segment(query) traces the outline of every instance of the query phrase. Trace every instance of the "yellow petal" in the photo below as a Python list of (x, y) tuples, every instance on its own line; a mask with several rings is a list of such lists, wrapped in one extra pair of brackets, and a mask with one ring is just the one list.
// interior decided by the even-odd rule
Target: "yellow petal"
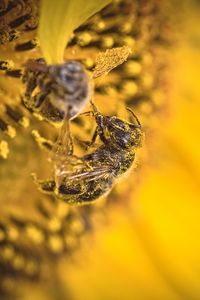
[(40, 15), (39, 30), (38, 34), (39, 36), (41, 49), (43, 53), (44, 57), (49, 64), (56, 63), (61, 63), (63, 60), (63, 56), (64, 50), (68, 42), (73, 31), (91, 16), (100, 10), (112, 0), (66, 0), (41, 0)]

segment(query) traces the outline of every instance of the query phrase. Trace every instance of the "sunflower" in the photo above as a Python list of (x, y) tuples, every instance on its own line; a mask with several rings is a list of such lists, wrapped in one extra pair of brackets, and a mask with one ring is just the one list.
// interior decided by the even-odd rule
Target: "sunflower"
[[(194, 272), (198, 273), (198, 261), (192, 249), (199, 248), (199, 243), (192, 240), (199, 234), (198, 214), (199, 208), (197, 202), (188, 205), (189, 199), (194, 200), (198, 192), (199, 175), (196, 166), (198, 151), (194, 152), (197, 135), (197, 127), (190, 115), (197, 116), (194, 107), (196, 93), (189, 103), (181, 99), (187, 96), (178, 94), (186, 82), (191, 80), (184, 68), (195, 76), (195, 62), (193, 71), (187, 64), (193, 50), (194, 62), (198, 61), (197, 43), (191, 33), (194, 22), (186, 23), (184, 39), (177, 29), (183, 22), (183, 16), (187, 16), (190, 5), (184, 2), (185, 7), (178, 13), (179, 4), (168, 1), (145, 0), (85, 1), (80, 0), (72, 1), (3, 0), (0, 5), (0, 145), (0, 198), (1, 208), (0, 231), (0, 289), (1, 299), (77, 299), (171, 299), (199, 299), (200, 292)], [(80, 61), (90, 75), (94, 71), (101, 73), (104, 66), (108, 65), (109, 73), (94, 80), (94, 102), (103, 114), (116, 115), (126, 118), (126, 107), (130, 107), (140, 119), (145, 132), (145, 140), (137, 158), (134, 170), (125, 180), (119, 182), (105, 199), (83, 207), (74, 207), (40, 192), (30, 176), (33, 172), (47, 179), (52, 172), (52, 165), (47, 159), (50, 154), (48, 145), (57, 139), (60, 124), (46, 120), (42, 114), (27, 108), (23, 103), (24, 85), (23, 80), (27, 61), (44, 58), (48, 64), (55, 64), (70, 60)], [(83, 115), (71, 120), (72, 135), (81, 140), (90, 139), (94, 125), (91, 119)], [(185, 81), (177, 78), (185, 73)], [(115, 65), (114, 56), (119, 63)], [(184, 67), (180, 68), (182, 60)]]

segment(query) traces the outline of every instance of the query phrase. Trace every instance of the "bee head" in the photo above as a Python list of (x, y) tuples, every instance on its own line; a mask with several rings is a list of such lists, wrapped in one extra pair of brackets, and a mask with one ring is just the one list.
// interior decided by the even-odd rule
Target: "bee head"
[(126, 149), (128, 149), (134, 147), (140, 147), (141, 145), (142, 132), (140, 127), (137, 125), (133, 125), (123, 121), (120, 119), (115, 117), (111, 117), (109, 121), (107, 123), (107, 128), (111, 141), (121, 148)]
[(88, 112), (85, 114), (91, 113), (96, 118), (96, 122), (100, 128), (104, 130), (105, 137), (100, 135), (100, 138), (104, 141), (103, 139), (106, 137), (106, 139), (114, 145), (123, 149), (128, 149), (141, 147), (143, 136), (143, 132), (142, 127), (137, 117), (131, 109), (127, 108), (127, 109), (131, 114), (130, 122), (127, 122), (120, 119), (115, 116), (110, 117), (108, 116), (104, 116), (100, 113), (99, 112), (93, 102), (91, 100), (91, 103), (93, 110), (92, 112)]
[(131, 113), (133, 119), (134, 117), (134, 121), (129, 123), (122, 120), (114, 116), (115, 117), (107, 117), (107, 122), (106, 120), (108, 133), (109, 134), (111, 141), (121, 148), (125, 149), (129, 149), (133, 147), (140, 147), (142, 142), (143, 133), (142, 132), (142, 127), (139, 121), (133, 112), (129, 109), (128, 109)]
[(49, 67), (49, 71), (53, 79), (61, 86), (66, 89), (67, 92), (72, 94), (76, 92), (80, 85), (80, 82), (85, 81), (86, 81), (87, 77), (84, 69), (82, 65), (77, 61), (69, 61), (67, 62), (62, 64), (52, 65)]

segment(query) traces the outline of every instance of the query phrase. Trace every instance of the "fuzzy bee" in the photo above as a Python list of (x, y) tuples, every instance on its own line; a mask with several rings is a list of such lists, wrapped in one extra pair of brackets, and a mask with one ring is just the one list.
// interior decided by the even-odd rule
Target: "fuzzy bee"
[(77, 61), (70, 60), (63, 64), (47, 65), (43, 59), (39, 59), (37, 60), (31, 60), (26, 63), (26, 68), (22, 79), (25, 86), (25, 92), (23, 96), (23, 104), (31, 111), (40, 114), (45, 119), (51, 122), (56, 123), (62, 122), (65, 118), (72, 119), (83, 109), (89, 99), (91, 99), (92, 89), (92, 85), (88, 76), (82, 64)]
[(110, 72), (114, 68), (123, 63), (131, 52), (130, 48), (126, 46), (110, 49), (98, 54), (93, 72), (89, 75), (86, 71), (83, 65), (79, 61), (71, 60), (61, 64), (47, 65), (44, 59), (30, 60), (26, 63), (24, 74), (22, 80), (25, 87), (25, 91), (22, 99), (25, 106), (27, 108), (31, 111), (37, 113), (49, 122), (58, 124), (63, 122), (65, 118), (72, 119), (85, 107), (87, 102), (92, 98), (93, 90), (93, 80)]
[[(58, 149), (62, 149), (56, 158), (59, 158), (55, 164), (55, 178), (52, 180), (40, 181), (35, 177), (36, 182), (42, 192), (53, 194), (58, 198), (63, 200), (71, 204), (83, 204), (93, 202), (110, 191), (118, 179), (130, 169), (134, 162), (136, 150), (141, 146), (143, 135), (142, 127), (138, 119), (132, 111), (128, 109), (131, 115), (132, 121), (128, 122), (121, 119), (115, 116), (105, 116), (101, 114), (92, 102), (92, 111), (85, 113), (91, 115), (95, 120), (97, 126), (91, 141), (88, 145), (88, 152), (80, 158), (73, 154), (73, 144), (70, 134), (67, 135), (66, 128), (61, 135), (62, 139)], [(101, 144), (93, 150), (93, 146), (97, 138), (99, 137)], [(63, 141), (63, 133), (65, 136)]]

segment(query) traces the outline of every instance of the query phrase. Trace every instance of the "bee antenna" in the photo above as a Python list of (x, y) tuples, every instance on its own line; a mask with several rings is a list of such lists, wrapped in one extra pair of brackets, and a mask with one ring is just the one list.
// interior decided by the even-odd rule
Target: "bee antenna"
[(131, 110), (128, 106), (126, 109), (128, 110), (137, 122), (140, 128), (141, 126), (141, 124), (139, 120), (135, 114), (132, 110), (132, 108)]
[(94, 115), (99, 115), (99, 112), (97, 108), (91, 99), (90, 103), (92, 107)]
[(89, 111), (81, 113), (80, 112), (79, 116), (85, 115), (86, 116), (94, 116), (94, 112), (92, 111)]

